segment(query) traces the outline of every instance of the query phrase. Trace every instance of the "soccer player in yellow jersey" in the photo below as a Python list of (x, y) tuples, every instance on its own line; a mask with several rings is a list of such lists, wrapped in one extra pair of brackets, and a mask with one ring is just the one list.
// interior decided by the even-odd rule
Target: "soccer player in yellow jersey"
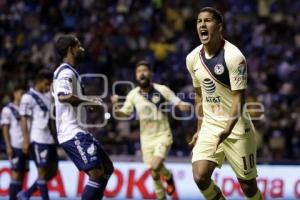
[[(167, 184), (166, 192), (170, 195), (174, 192), (175, 188), (171, 172), (165, 168), (164, 162), (173, 141), (172, 136), (166, 112), (167, 110), (165, 106), (172, 104), (179, 108), (182, 111), (189, 111), (189, 104), (182, 101), (167, 87), (163, 85), (152, 83), (152, 74), (149, 63), (146, 61), (139, 61), (136, 66), (136, 79), (139, 86), (131, 90), (127, 96), (125, 102), (121, 108), (117, 109), (115, 113), (117, 117), (129, 117), (135, 108), (140, 121), (140, 137), (143, 160), (151, 170), (154, 183), (154, 188), (158, 199), (166, 199), (165, 192), (160, 176), (166, 176)], [(118, 102), (118, 95), (111, 96), (112, 103), (114, 104)]]
[(198, 109), (198, 130), (195, 134), (190, 144), (193, 148), (192, 153), (192, 166), (194, 179), (198, 187), (206, 199), (225, 199), (220, 189), (214, 183), (210, 178), (215, 168), (222, 166), (225, 156), (237, 177), (246, 198), (255, 200), (262, 199), (262, 195), (257, 187), (256, 153), (255, 130), (248, 113), (244, 108), (245, 102), (245, 91), (247, 84), (247, 77), (246, 62), (245, 58), (239, 49), (222, 37), (223, 27), (223, 18), (219, 11), (210, 7), (205, 7), (200, 10), (197, 21), (197, 29), (198, 35), (202, 44), (196, 48), (187, 55), (186, 62), (188, 70), (192, 78), (196, 94), (195, 103)]

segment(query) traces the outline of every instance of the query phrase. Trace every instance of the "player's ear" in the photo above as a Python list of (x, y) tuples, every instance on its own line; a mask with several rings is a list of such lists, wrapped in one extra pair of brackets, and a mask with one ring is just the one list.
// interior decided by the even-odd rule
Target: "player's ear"
[(219, 25), (219, 32), (222, 33), (223, 33), (223, 24), (221, 22)]
[(153, 76), (153, 72), (151, 71), (150, 71), (150, 76), (151, 80)]
[(72, 53), (70, 54), (75, 55), (74, 52), (73, 48), (74, 50), (74, 48), (70, 46), (68, 48), (68, 53)]

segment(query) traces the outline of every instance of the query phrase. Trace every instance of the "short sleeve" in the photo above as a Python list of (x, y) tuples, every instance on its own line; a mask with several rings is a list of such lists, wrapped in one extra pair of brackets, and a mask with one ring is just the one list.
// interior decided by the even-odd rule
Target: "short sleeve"
[(192, 51), (186, 58), (186, 65), (189, 72), (192, 78), (193, 85), (195, 88), (200, 87), (201, 87), (201, 82), (200, 84), (199, 78), (198, 80), (195, 74), (196, 70), (195, 68), (194, 70), (194, 66), (195, 58), (196, 54), (194, 52), (196, 51)]
[(1, 119), (0, 124), (3, 125), (9, 125), (11, 122), (11, 116), (12, 118), (11, 113), (11, 111), (6, 107), (5, 106), (2, 110), (1, 115)]
[(65, 69), (61, 71), (55, 79), (54, 82), (55, 82), (54, 85), (53, 90), (54, 88), (54, 95), (58, 96), (61, 95), (65, 95), (72, 94), (73, 92), (73, 87), (72, 82), (74, 75), (75, 77), (74, 72), (68, 69)]
[(169, 102), (173, 105), (175, 105), (175, 106), (181, 101), (175, 94), (171, 89), (166, 86), (163, 86), (162, 94), (167, 100)]
[(231, 88), (231, 90), (242, 90), (247, 88), (247, 66), (245, 58), (241, 53), (237, 54), (236, 54), (230, 58), (228, 64), (229, 76)]
[(33, 113), (34, 101), (34, 99), (28, 94), (24, 94), (21, 99), (20, 106), (20, 110), (19, 108), (20, 112), (19, 110), (21, 116), (29, 116), (31, 117)]
[(123, 105), (120, 110), (122, 112), (126, 114), (127, 115), (131, 115), (134, 110), (133, 97), (133, 95), (131, 91), (127, 96), (125, 101)]

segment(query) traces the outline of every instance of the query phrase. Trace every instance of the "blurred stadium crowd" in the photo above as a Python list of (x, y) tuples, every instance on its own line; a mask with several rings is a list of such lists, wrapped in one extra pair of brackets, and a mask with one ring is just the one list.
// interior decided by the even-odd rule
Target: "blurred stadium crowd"
[[(0, 100), (1, 108), (9, 99), (9, 93), (17, 80), (30, 85), (37, 70), (41, 68), (49, 68), (54, 70), (58, 63), (54, 51), (53, 40), (59, 33), (74, 33), (78, 35), (86, 50), (86, 58), (78, 70), (82, 73), (99, 73), (104, 74), (108, 77), (110, 87), (116, 80), (129, 80), (134, 81), (134, 65), (139, 59), (146, 58), (152, 63), (155, 74), (154, 80), (167, 85), (177, 93), (186, 94), (180, 96), (187, 101), (193, 101), (187, 94), (193, 91), (189, 73), (186, 69), (185, 62), (186, 54), (200, 43), (196, 31), (196, 21), (197, 11), (204, 6), (214, 6), (224, 14), (226, 25), (225, 37), (240, 48), (246, 56), (248, 64), (248, 101), (263, 103), (265, 111), (263, 120), (254, 121), (258, 135), (258, 161), (265, 163), (300, 163), (300, 90), (296, 88), (300, 85), (300, 46), (300, 1), (294, 0), (279, 1), (273, 0), (226, 0), (222, 1), (176, 0), (100, 0), (0, 0)], [(101, 140), (105, 148), (110, 154), (121, 155), (139, 155), (139, 138), (138, 121), (115, 121), (112, 117), (104, 128), (90, 130)], [(196, 129), (196, 119), (185, 121), (171, 119), (174, 137), (171, 155), (185, 157), (189, 155), (189, 151), (187, 144)], [(102, 88), (101, 83), (87, 84), (89, 91), (93, 93)], [(128, 91), (122, 87), (117, 89), (117, 93), (125, 95)], [(91, 114), (92, 120), (97, 121), (98, 115)], [(109, 96), (104, 99), (110, 107)], [(113, 92), (109, 87), (109, 95)], [(2, 152), (4, 152), (2, 141)]]

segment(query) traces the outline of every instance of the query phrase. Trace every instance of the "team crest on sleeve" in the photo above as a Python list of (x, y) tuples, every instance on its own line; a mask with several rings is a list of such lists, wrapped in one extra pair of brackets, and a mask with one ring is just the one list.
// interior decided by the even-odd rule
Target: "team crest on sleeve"
[(214, 73), (218, 75), (220, 75), (224, 73), (225, 69), (223, 65), (222, 64), (219, 64), (215, 65), (214, 69)]
[(239, 64), (238, 69), (238, 75), (245, 75), (246, 73), (246, 64), (243, 62)]

